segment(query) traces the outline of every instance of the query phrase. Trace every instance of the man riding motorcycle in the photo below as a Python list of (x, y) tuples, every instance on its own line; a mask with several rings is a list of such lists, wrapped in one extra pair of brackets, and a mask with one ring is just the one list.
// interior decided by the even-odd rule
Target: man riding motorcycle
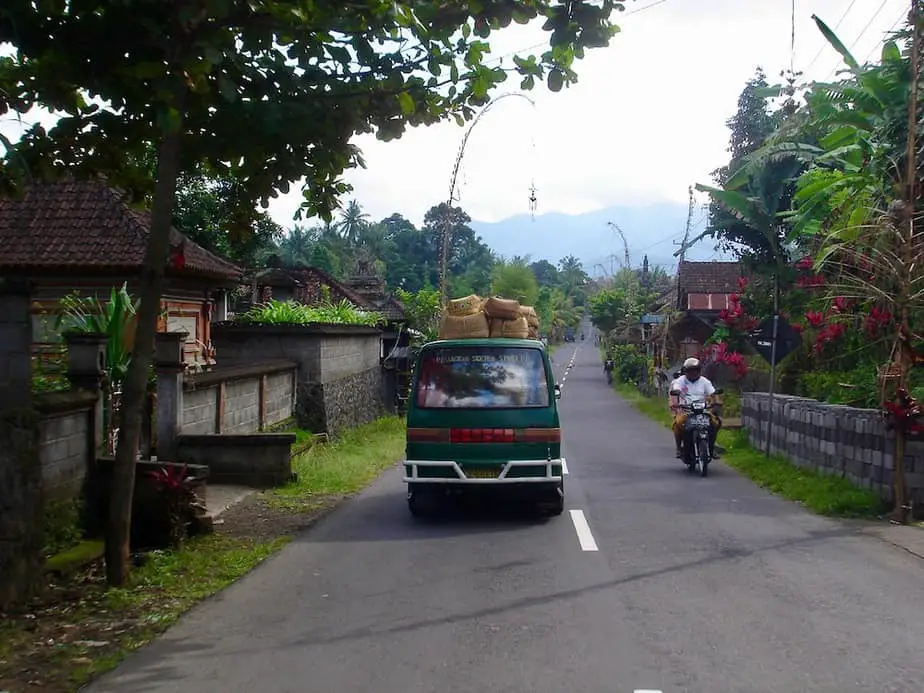
[(615, 366), (613, 359), (607, 358), (604, 364), (604, 372), (606, 376), (608, 384), (612, 384), (612, 376)]
[[(671, 383), (670, 391), (678, 390), (684, 393), (683, 398), (671, 396), (670, 408), (674, 417), (672, 428), (675, 439), (676, 449), (676, 455), (679, 460), (684, 458), (683, 448), (685, 436), (685, 426), (688, 414), (681, 407), (681, 399), (687, 402), (695, 400), (704, 400), (710, 402), (715, 406), (719, 406), (716, 390), (711, 381), (702, 376), (702, 368), (699, 360), (695, 358), (688, 358), (684, 363), (681, 371), (682, 375)], [(721, 428), (721, 421), (715, 412), (710, 410), (709, 415), (712, 424), (710, 428), (710, 449), (712, 459), (718, 458), (715, 451), (715, 444), (718, 432)]]

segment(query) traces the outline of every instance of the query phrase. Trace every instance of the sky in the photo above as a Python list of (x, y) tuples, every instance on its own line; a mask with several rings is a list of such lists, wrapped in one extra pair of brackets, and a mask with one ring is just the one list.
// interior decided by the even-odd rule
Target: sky
[[(465, 150), (456, 192), (457, 202), (477, 221), (492, 222), (529, 212), (529, 187), (536, 185), (537, 214), (553, 211), (577, 214), (616, 205), (673, 201), (686, 203), (690, 184), (710, 182), (709, 173), (727, 161), (728, 120), (735, 112), (739, 93), (758, 65), (764, 68), (772, 84), (790, 63), (791, 0), (630, 0), (616, 19), (622, 30), (607, 48), (590, 50), (576, 66), (580, 83), (556, 94), (539, 85), (528, 94), (536, 103), (513, 97), (496, 104), (474, 129)], [(426, 128), (409, 129), (401, 140), (385, 143), (366, 135), (355, 139), (365, 156), (366, 168), (346, 173), (354, 197), (374, 220), (398, 212), (417, 224), (432, 205), (448, 199), (452, 169), (465, 130), (451, 122)], [(859, 60), (876, 58), (883, 36), (904, 17), (910, 3), (898, 0), (796, 0), (795, 70), (805, 72), (803, 79), (828, 80), (842, 64), (840, 57), (824, 40), (811, 18), (813, 12), (832, 27)], [(544, 35), (538, 24), (524, 27), (514, 25), (491, 36), (492, 54), (498, 57), (541, 42)], [(270, 208), (275, 219), (287, 227), (300, 200), (297, 193), (274, 200)], [(518, 79), (510, 78), (497, 94), (517, 91)]]
[[(621, 30), (606, 48), (590, 50), (576, 66), (579, 83), (556, 94), (539, 85), (524, 98), (507, 98), (495, 104), (472, 131), (456, 184), (455, 201), (476, 221), (493, 222), (529, 212), (530, 187), (536, 187), (537, 212), (579, 214), (617, 205), (641, 206), (658, 202), (686, 202), (690, 184), (711, 182), (709, 172), (727, 162), (728, 118), (734, 114), (739, 93), (759, 65), (773, 84), (790, 64), (792, 0), (628, 0), (625, 13), (615, 13)], [(384, 143), (369, 135), (355, 138), (366, 159), (366, 168), (346, 172), (345, 177), (355, 188), (345, 201), (354, 197), (373, 220), (398, 212), (418, 225), (429, 207), (448, 199), (452, 170), (465, 129), (452, 122), (426, 128), (409, 129), (400, 140)], [(887, 31), (898, 26), (910, 4), (904, 0), (795, 0), (795, 68), (805, 80), (829, 80), (842, 65), (840, 56), (826, 43), (811, 18), (814, 13), (831, 26), (860, 61), (874, 58)], [(546, 37), (537, 22), (524, 27), (513, 24), (491, 36), (493, 60), (534, 46)], [(295, 186), (291, 193), (271, 201), (269, 212), (283, 227), (290, 227), (301, 197)], [(22, 129), (10, 118), (0, 121), (0, 132), (15, 139)], [(512, 76), (494, 96), (518, 91), (519, 80)]]

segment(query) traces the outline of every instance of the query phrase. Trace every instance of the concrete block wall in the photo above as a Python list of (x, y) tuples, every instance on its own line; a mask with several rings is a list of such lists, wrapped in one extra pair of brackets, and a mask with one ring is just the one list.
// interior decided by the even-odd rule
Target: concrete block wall
[(205, 434), (214, 432), (216, 426), (218, 397), (218, 384), (200, 389), (192, 389), (184, 391), (181, 429), (184, 434)]
[(35, 399), (35, 407), (39, 414), (39, 443), (38, 454), (42, 477), (42, 486), (46, 501), (73, 499), (79, 497), (82, 493), (95, 456), (95, 438), (97, 394), (87, 391), (73, 390), (64, 392), (37, 395)]
[(180, 431), (182, 435), (230, 434), (245, 434), (258, 432), (294, 416), (297, 369), (296, 364), (290, 361), (275, 361), (226, 367), (203, 373), (191, 374), (185, 377)]
[[(381, 358), (382, 331), (371, 327), (349, 325), (279, 326), (236, 325), (232, 323), (213, 324), (213, 340), (219, 361), (244, 364), (253, 353), (260, 353), (267, 357), (296, 361), (298, 365), (297, 387), (295, 415), (300, 426), (312, 431), (334, 433), (342, 428), (367, 422), (384, 413)], [(266, 417), (272, 417), (271, 397), (266, 402)]]
[[(220, 432), (231, 434), (250, 433), (263, 429), (266, 424), (261, 419), (261, 391), (265, 385), (263, 374), (256, 377), (243, 378), (225, 382), (224, 403)], [(291, 375), (295, 369), (290, 372), (290, 377), (285, 389), (291, 399), (292, 386), (291, 381)]]
[(381, 335), (367, 335), (348, 336), (340, 335), (325, 335), (320, 343), (319, 355), (320, 361), (320, 375), (319, 382), (326, 384), (380, 367)]
[(90, 445), (92, 426), (92, 410), (86, 409), (78, 411), (51, 416), (42, 419), (39, 426), (40, 432), (39, 456), (42, 470), (43, 486), (47, 499), (79, 496), (88, 472), (88, 462), (91, 452)]
[[(785, 457), (795, 464), (843, 477), (860, 487), (872, 490), (889, 503), (893, 498), (894, 440), (891, 432), (886, 431), (880, 413), (874, 410), (827, 404), (806, 398), (780, 395), (774, 397), (773, 421), (770, 445), (771, 452)], [(761, 449), (766, 446), (769, 415), (769, 398), (767, 394), (750, 392), (741, 395), (742, 422), (752, 445)], [(924, 516), (924, 440), (909, 440), (905, 457), (906, 482), (916, 517)]]

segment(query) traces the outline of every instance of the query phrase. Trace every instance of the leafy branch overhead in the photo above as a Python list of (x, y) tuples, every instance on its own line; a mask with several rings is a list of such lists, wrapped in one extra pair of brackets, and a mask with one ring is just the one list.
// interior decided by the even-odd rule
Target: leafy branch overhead
[[(292, 182), (305, 179), (305, 213), (328, 218), (349, 186), (340, 177), (345, 169), (364, 164), (351, 139), (357, 133), (374, 132), (383, 141), (399, 137), (408, 126), (429, 125), (451, 116), (464, 123), (512, 71), (521, 77), (524, 89), (545, 78), (554, 91), (577, 80), (572, 64), (590, 47), (605, 46), (617, 29), (608, 18), (624, 4), (610, 0), (511, 0), (504, 2), (393, 2), (370, 0), (345, 4), (340, 0), (177, 0), (102, 0), (81, 4), (6, 0), (0, 10), (0, 41), (15, 45), (16, 54), (0, 59), (0, 116), (43, 107), (63, 116), (51, 129), (33, 125), (3, 163), (0, 178), (7, 182), (64, 173), (91, 175), (105, 173), (117, 184), (144, 195), (154, 186), (148, 173), (130, 160), (141, 161), (144, 147), (161, 139), (164, 130), (183, 126), (182, 171), (193, 173), (203, 161), (216, 176), (242, 182), (237, 201), (243, 209), (287, 191)], [(550, 47), (540, 55), (516, 56), (510, 64), (488, 62), (489, 33), (512, 22), (525, 23), (542, 18)]]

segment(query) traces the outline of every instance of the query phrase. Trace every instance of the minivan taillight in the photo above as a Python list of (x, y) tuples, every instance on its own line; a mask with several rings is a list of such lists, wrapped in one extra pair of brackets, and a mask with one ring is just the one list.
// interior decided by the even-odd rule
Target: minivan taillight
[(444, 428), (416, 428), (408, 427), (406, 434), (406, 439), (410, 442), (434, 442), (432, 443), (448, 442), (450, 438), (449, 430)]
[(560, 428), (528, 428), (526, 429), (517, 429), (515, 437), (517, 442), (542, 443), (559, 443), (561, 440), (561, 433)]

